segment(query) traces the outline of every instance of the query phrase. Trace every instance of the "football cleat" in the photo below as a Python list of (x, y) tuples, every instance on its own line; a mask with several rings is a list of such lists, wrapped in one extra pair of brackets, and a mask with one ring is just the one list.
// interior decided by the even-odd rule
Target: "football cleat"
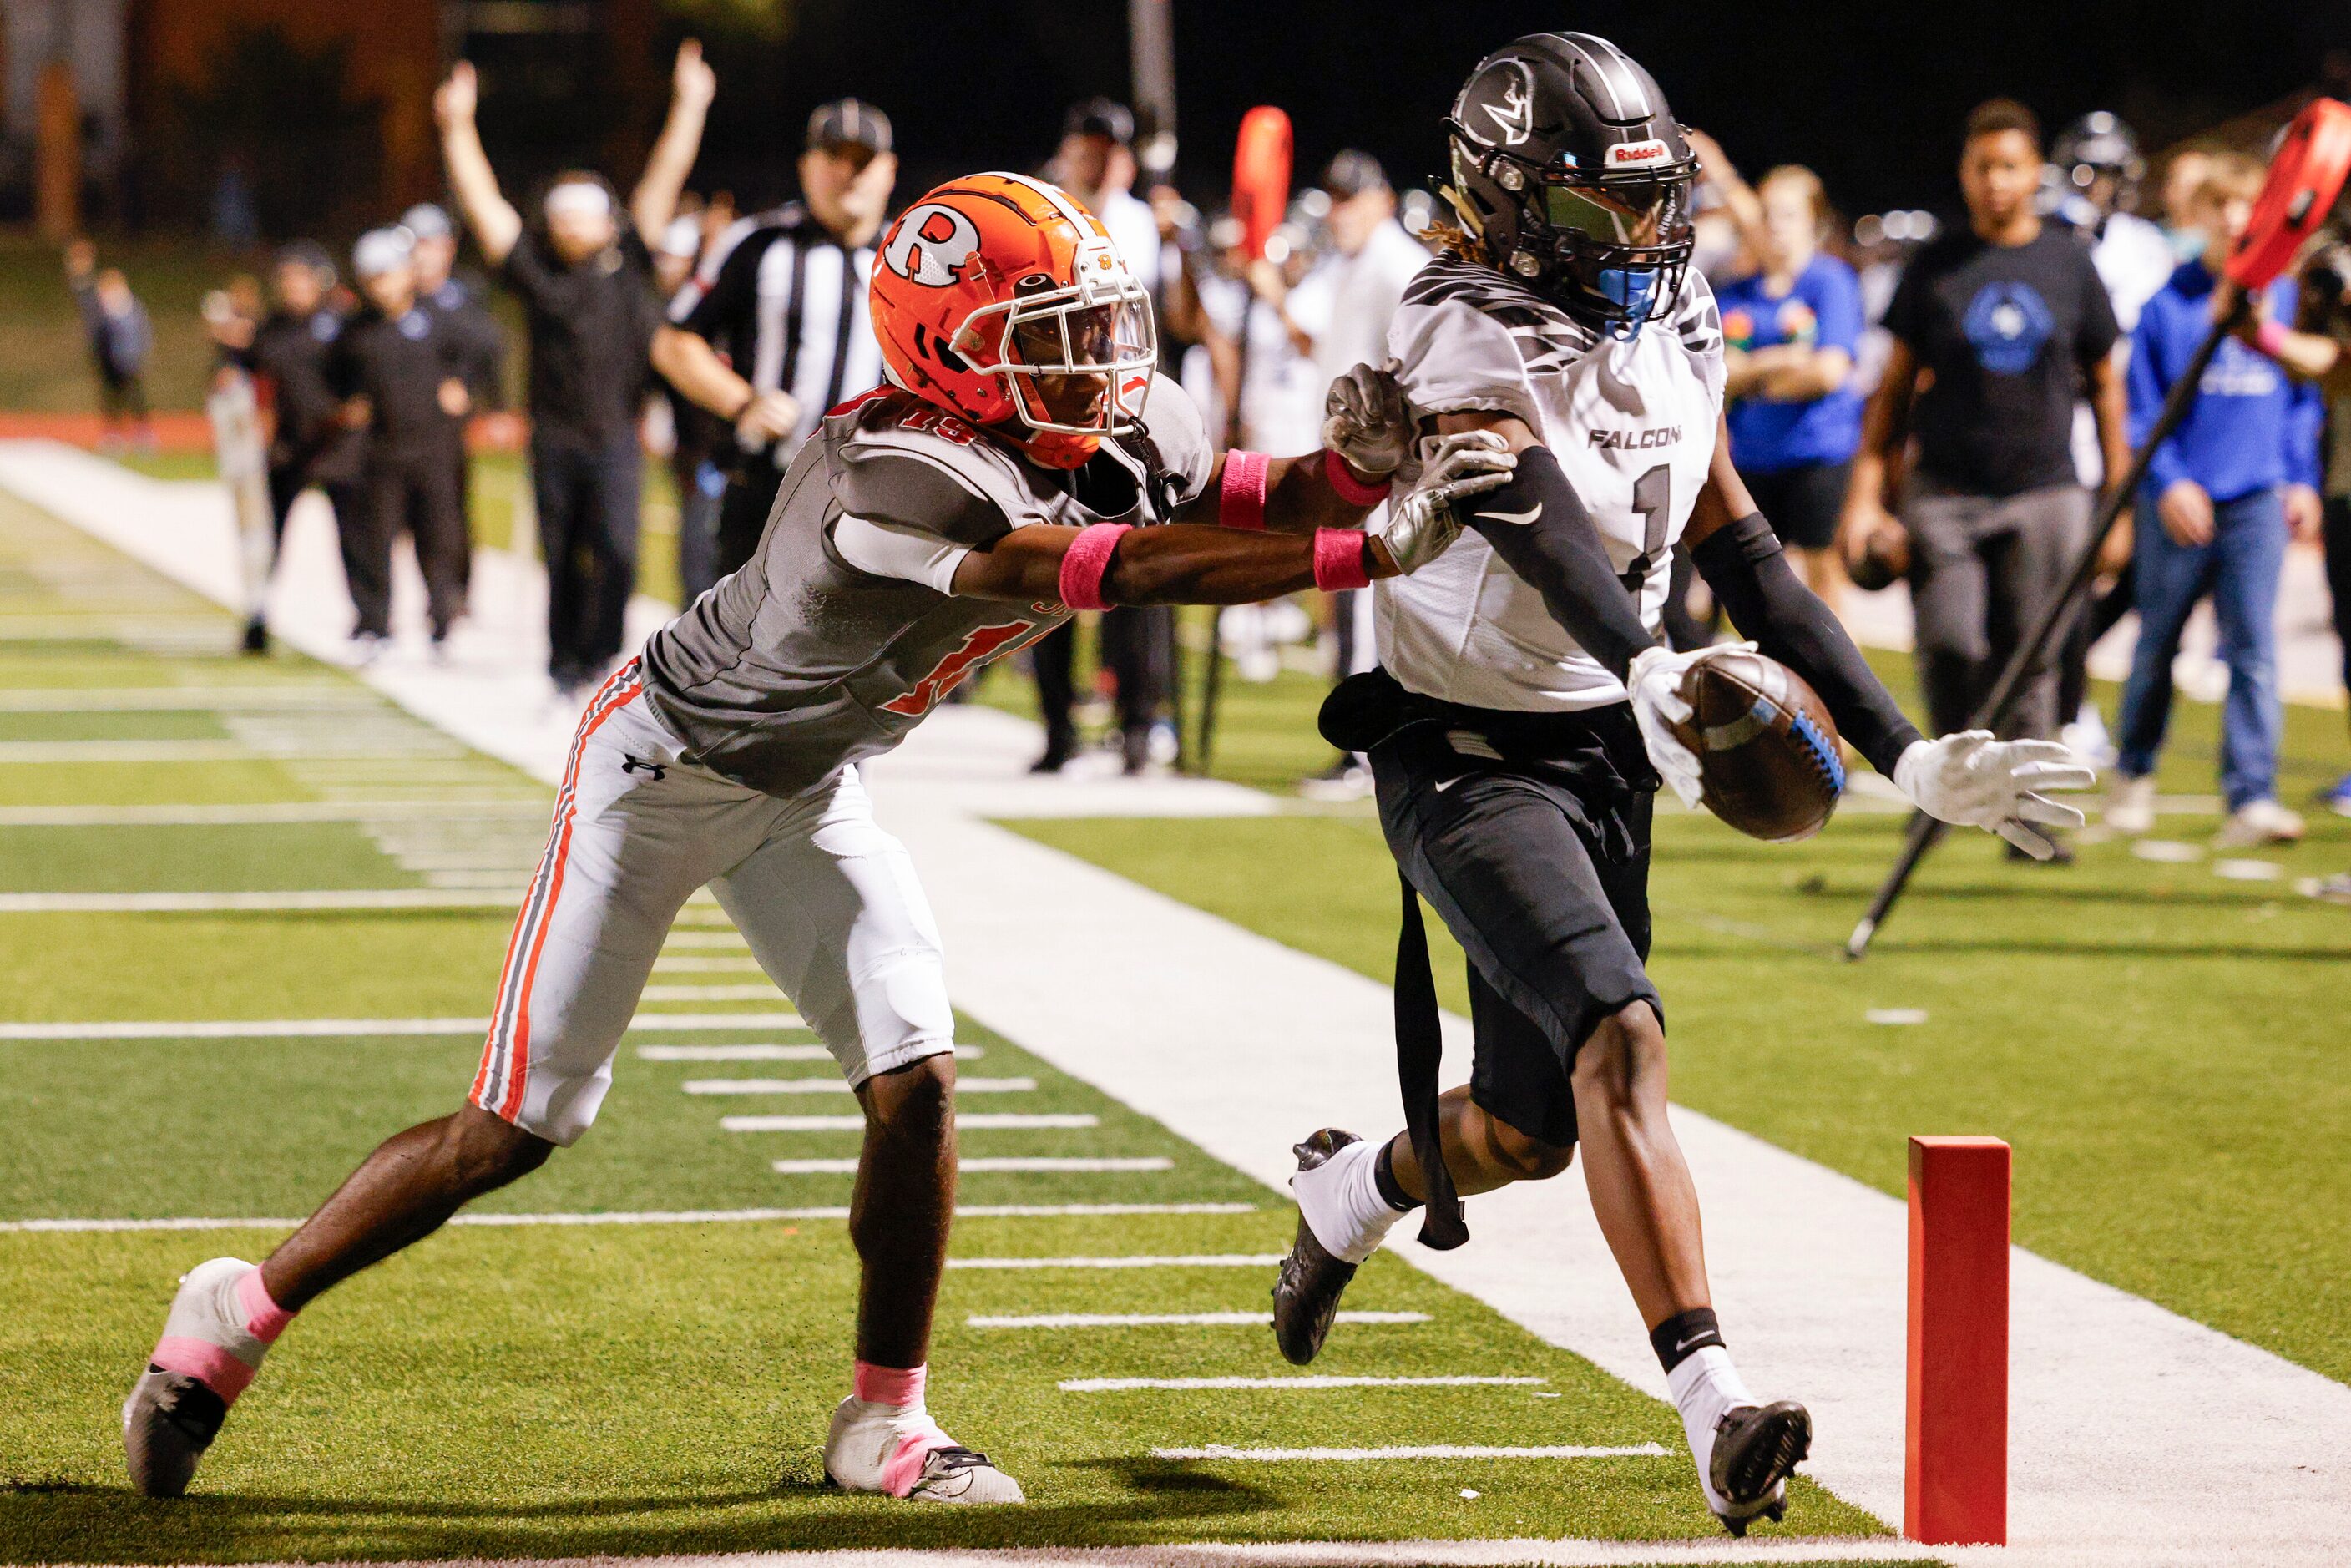
[(1272, 1291), (1274, 1330), (1280, 1353), (1292, 1364), (1305, 1366), (1316, 1357), (1332, 1323), (1343, 1291), (1357, 1271), (1358, 1264), (1343, 1260), (1323, 1246), (1309, 1221), (1307, 1209), (1313, 1197), (1311, 1174), (1323, 1170), (1341, 1149), (1362, 1141), (1353, 1133), (1326, 1127), (1293, 1147), (1300, 1165), (1291, 1184), (1300, 1199), (1301, 1212), (1292, 1249), (1280, 1266)]
[(1781, 1401), (1765, 1406), (1741, 1406), (1726, 1412), (1716, 1423), (1710, 1452), (1705, 1469), (1705, 1490), (1708, 1505), (1733, 1538), (1743, 1538), (1753, 1521), (1761, 1517), (1778, 1523), (1785, 1515), (1785, 1481), (1808, 1453), (1813, 1431), (1809, 1414), (1800, 1403)]
[(200, 1379), (150, 1365), (134, 1385), (121, 1410), (128, 1474), (135, 1489), (148, 1497), (180, 1497), (190, 1484), (201, 1458), (212, 1443), (227, 1414), (227, 1404)]
[(916, 1500), (955, 1504), (1018, 1504), (1027, 1500), (1019, 1482), (995, 1467), (987, 1455), (953, 1443), (920, 1407), (893, 1406), (845, 1398), (832, 1415), (824, 1457), (826, 1480), (843, 1490), (882, 1493)]

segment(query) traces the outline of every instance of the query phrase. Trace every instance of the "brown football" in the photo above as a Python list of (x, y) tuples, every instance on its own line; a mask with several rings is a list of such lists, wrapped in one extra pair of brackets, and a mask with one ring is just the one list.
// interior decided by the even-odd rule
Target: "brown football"
[(1828, 821), (1844, 787), (1842, 748), (1834, 723), (1816, 694), (1800, 675), (1771, 658), (1744, 650), (1725, 652), (1694, 665), (1685, 675), (1679, 692), (1694, 711), (1691, 719), (1673, 726), (1675, 735), (1699, 758), (1704, 804), (1726, 823), (1750, 836), (1774, 842), (1792, 842), (1814, 835)]

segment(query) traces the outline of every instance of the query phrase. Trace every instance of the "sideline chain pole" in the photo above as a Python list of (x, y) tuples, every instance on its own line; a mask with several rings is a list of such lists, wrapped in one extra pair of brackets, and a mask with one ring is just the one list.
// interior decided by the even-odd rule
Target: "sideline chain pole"
[[(2202, 377), (2223, 340), (2248, 317), (2252, 297), (2241, 290), (2230, 315), (2213, 324), (2172, 386), (2157, 418), (2121, 481), (2110, 488), (2097, 511), (2089, 537), (2059, 592), (2051, 600), (2009, 661), (1994, 688), (1971, 717), (1969, 727), (1998, 731), (2047, 655), (2063, 637), (2095, 575), (2104, 540), (2122, 509), (2138, 491), (2157, 448), (2174, 432), (2196, 399)], [(1921, 812), (1914, 813), (1902, 852), (1846, 943), (1846, 957), (1861, 959), (1922, 859), (1940, 838), (1943, 824)]]

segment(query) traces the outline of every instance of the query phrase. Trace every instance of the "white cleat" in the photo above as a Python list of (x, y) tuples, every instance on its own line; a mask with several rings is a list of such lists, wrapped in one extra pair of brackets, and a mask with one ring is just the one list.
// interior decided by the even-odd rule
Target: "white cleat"
[(2298, 843), (2306, 831), (2304, 818), (2274, 800), (2267, 798), (2250, 801), (2229, 815), (2215, 836), (2212, 846), (2222, 851)]
[(828, 1480), (847, 1491), (875, 1492), (918, 1500), (955, 1504), (1019, 1504), (1026, 1501), (1020, 1484), (994, 1466), (986, 1455), (955, 1444), (923, 1409), (862, 1401), (846, 1397), (831, 1416), (823, 1464)]
[(204, 1262), (183, 1277), (156, 1350), (122, 1407), (126, 1460), (131, 1484), (147, 1496), (170, 1497), (183, 1494), (225, 1419), (231, 1402), (249, 1382), (269, 1346), (249, 1333), (237, 1287), (256, 1266), (231, 1257)]
[(2137, 779), (2117, 772), (2112, 776), (2107, 804), (2103, 814), (2104, 824), (2118, 835), (2141, 836), (2151, 832), (2156, 825), (2156, 780), (2152, 775)]

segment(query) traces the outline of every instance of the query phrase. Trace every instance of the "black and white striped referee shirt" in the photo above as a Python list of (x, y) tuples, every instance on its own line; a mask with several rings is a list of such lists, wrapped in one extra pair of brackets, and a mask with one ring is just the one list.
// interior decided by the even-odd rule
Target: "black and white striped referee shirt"
[(740, 221), (723, 235), (710, 256), (670, 304), (671, 323), (708, 340), (758, 392), (788, 392), (801, 411), (796, 430), (759, 456), (782, 469), (830, 408), (880, 383), (883, 367), (868, 313), (868, 290), (874, 251), (871, 244), (850, 249), (798, 202)]

